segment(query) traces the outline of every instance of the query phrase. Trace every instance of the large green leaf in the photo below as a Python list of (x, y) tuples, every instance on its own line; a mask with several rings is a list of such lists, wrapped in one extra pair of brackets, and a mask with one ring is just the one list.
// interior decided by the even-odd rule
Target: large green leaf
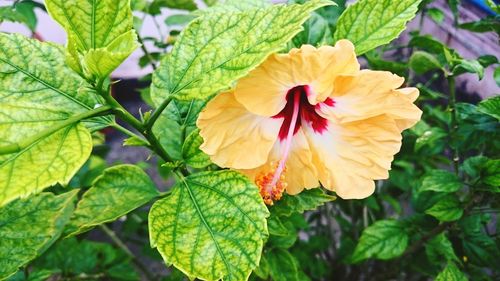
[[(89, 89), (89, 85), (65, 65), (63, 51), (58, 46), (29, 39), (19, 35), (0, 34), (0, 202), (0, 206), (20, 196), (25, 196), (57, 183), (66, 184), (85, 162), (90, 154), (92, 146), (92, 140), (89, 132), (83, 125), (77, 124), (78, 117), (86, 114), (92, 109), (103, 102)], [(93, 130), (106, 126), (112, 119), (100, 117), (89, 120), (85, 125)]]
[(0, 209), (0, 279), (5, 278), (15, 273), (19, 267), (24, 265), (47, 249), (60, 235), (65, 224), (71, 215), (74, 207), (73, 200), (78, 191), (76, 190), (57, 196), (51, 193), (43, 193), (24, 199), (19, 199), (14, 201)]
[(347, 8), (338, 21), (335, 36), (335, 40), (348, 39), (355, 45), (357, 54), (360, 55), (379, 46), (390, 42), (397, 37), (405, 28), (406, 23), (414, 17), (418, 9), (418, 6), (421, 0), (360, 0)]
[(133, 18), (130, 5), (130, 0), (102, 0), (98, 1), (78, 0), (46, 0), (45, 4), (49, 13), (66, 31), (68, 35), (68, 64), (76, 71), (90, 78), (97, 77), (102, 79), (106, 77), (124, 61), (138, 46), (136, 35), (133, 29)]
[(303, 22), (308, 19), (311, 12), (320, 7), (333, 3), (325, 0), (312, 0), (303, 5), (277, 5), (264, 9), (254, 9), (242, 12), (217, 13), (201, 17), (191, 22), (178, 39), (171, 53), (163, 59), (160, 66), (154, 73), (151, 96), (157, 106), (168, 96), (173, 95), (180, 100), (205, 99), (222, 90), (230, 87), (232, 82), (246, 74), (260, 63), (270, 54), (277, 51), (296, 34), (301, 31)]
[(453, 246), (449, 239), (448, 239), (444, 233), (442, 233), (429, 240), (425, 245), (425, 251), (428, 258), (431, 262), (435, 264), (439, 264), (442, 260), (453, 261), (459, 261), (454, 251)]
[(352, 256), (352, 261), (355, 262), (363, 260), (372, 257), (384, 260), (393, 258), (402, 255), (407, 246), (409, 238), (403, 223), (395, 220), (379, 220), (364, 230)]
[(258, 266), (262, 249), (267, 233), (266, 219), (268, 212), (257, 189), (245, 176), (233, 171), (220, 171), (196, 174), (180, 179), (179, 183), (174, 187), (170, 195), (154, 204), (149, 215), (149, 224), (151, 245), (157, 248), (167, 264), (172, 264), (192, 278), (196, 277), (205, 280), (247, 280), (252, 270)]
[(113, 221), (148, 202), (160, 194), (154, 184), (147, 174), (137, 166), (131, 165), (119, 165), (105, 170), (102, 176), (96, 179), (93, 185), (89, 190), (85, 192), (82, 198), (78, 203), (77, 207), (65, 232), (68, 235), (74, 235), (88, 230), (94, 226), (108, 222)]

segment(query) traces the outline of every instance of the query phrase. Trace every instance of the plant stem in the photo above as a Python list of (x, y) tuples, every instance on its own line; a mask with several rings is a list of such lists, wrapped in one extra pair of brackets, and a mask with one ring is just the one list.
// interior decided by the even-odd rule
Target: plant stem
[(147, 140), (146, 140), (140, 136), (131, 131), (120, 125), (115, 123), (115, 124), (112, 125), (112, 127), (119, 131), (128, 136), (137, 138), (142, 140), (147, 143)]
[(79, 122), (79, 121), (93, 117), (105, 115), (111, 113), (112, 109), (109, 105), (105, 105), (95, 109), (73, 116), (63, 121), (36, 134), (35, 134), (28, 138), (24, 139), (18, 143), (5, 146), (0, 148), (0, 155), (15, 153), (20, 151), (26, 148), (31, 145), (35, 142), (52, 134), (66, 127)]
[(150, 144), (149, 148), (153, 151), (157, 153), (165, 162), (173, 162), (173, 160), (154, 135), (151, 129), (146, 129), (146, 126), (140, 121), (132, 115), (117, 101), (111, 95), (109, 90), (103, 93), (102, 88), (97, 88), (99, 93), (106, 101), (112, 108), (117, 117), (118, 117), (133, 127), (143, 135)]
[(148, 130), (150, 130), (156, 121), (161, 115), (162, 113), (170, 103), (172, 101), (172, 97), (169, 95), (151, 115), (146, 122), (145, 127)]
[(149, 273), (149, 271), (145, 265), (140, 262), (137, 258), (125, 244), (116, 234), (116, 233), (105, 225), (99, 225), (100, 229), (111, 239), (114, 244), (122, 250), (130, 257), (132, 261), (137, 267), (139, 269), (144, 273), (145, 277), (149, 280), (154, 280), (156, 279), (150, 271)]
[(139, 35), (137, 35), (138, 40), (141, 45), (141, 48), (144, 53), (148, 58), (153, 69), (154, 70), (158, 69), (157, 68), (156, 63), (155, 65), (154, 59), (151, 54), (148, 50), (144, 43), (144, 42), (141, 36)]
[[(451, 128), (450, 133), (452, 137), (456, 136), (456, 134), (458, 127), (456, 107), (456, 97), (455, 78), (452, 76), (447, 76), (448, 85), (449, 89), (449, 93), (450, 97), (449, 102), (449, 109), (451, 113)], [(452, 158), (455, 173), (458, 175), (459, 169), (459, 161), (460, 159), (459, 154), (458, 147), (454, 147), (456, 148), (452, 148), (453, 152), (453, 160)]]

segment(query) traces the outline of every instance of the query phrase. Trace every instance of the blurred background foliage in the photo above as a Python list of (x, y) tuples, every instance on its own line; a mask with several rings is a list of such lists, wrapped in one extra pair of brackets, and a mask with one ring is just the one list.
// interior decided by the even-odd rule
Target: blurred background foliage
[[(251, 280), (476, 280), (500, 280), (500, 238), (497, 227), (500, 209), (500, 106), (499, 87), (496, 92), (480, 93), (467, 92), (463, 83), (457, 83), (462, 75), (473, 74), (473, 79), (495, 81), (500, 88), (499, 53), (484, 53), (477, 57), (465, 57), (440, 38), (424, 32), (424, 25), (449, 26), (451, 34), (473, 33), (476, 37), (496, 35), (496, 45), (500, 31), (499, 7), (493, 0), (483, 1), (479, 20), (464, 22), (460, 15), (464, 4), (457, 0), (439, 1), (425, 0), (420, 4), (418, 16), (402, 36), (390, 44), (364, 54), (361, 59), (365, 67), (393, 72), (406, 78), (406, 84), (421, 89), (418, 105), (424, 112), (422, 119), (415, 127), (404, 132), (403, 147), (395, 158), (389, 180), (377, 182), (377, 193), (364, 200), (337, 200), (327, 203), (332, 197), (316, 190), (306, 191), (295, 197), (287, 196), (270, 209), (272, 214), (269, 223), (270, 235), (259, 266), (251, 276)], [(8, 280), (184, 280), (184, 275), (172, 267), (165, 270), (160, 255), (149, 246), (147, 219), (148, 208), (140, 208), (114, 222), (73, 238), (60, 240), (40, 257)], [(143, 54), (138, 63), (142, 67), (151, 66), (155, 69), (162, 55), (168, 51), (185, 25), (192, 19), (197, 7), (192, 1), (146, 0), (132, 0), (132, 9), (136, 11), (135, 26), (139, 31), (145, 18), (152, 17), (155, 24), (167, 26), (168, 34), (156, 37), (141, 37)], [(288, 48), (309, 44), (315, 45), (332, 44), (337, 20), (346, 7), (346, 0), (337, 0), (338, 5), (319, 9), (304, 25), (304, 30), (290, 42)], [(88, 162), (70, 183), (71, 187), (89, 188), (93, 181), (106, 167), (106, 162), (131, 162), (126, 156), (109, 155), (113, 147), (122, 143), (113, 132), (106, 131), (94, 136), (97, 146)], [(41, 2), (22, 0), (0, 8), (0, 22), (20, 22), (36, 34), (37, 18), (35, 11), (45, 9)], [(150, 102), (148, 87), (152, 76), (147, 75), (136, 82), (118, 83), (113, 90), (130, 107), (145, 109)], [(152, 176), (165, 187), (171, 176), (169, 168), (148, 159), (147, 154), (140, 166), (149, 172), (155, 167), (160, 171)], [(180, 110), (177, 122), (172, 120), (172, 130), (178, 132), (182, 144), (189, 110)], [(140, 93), (133, 97), (124, 97), (122, 92), (130, 92), (130, 84)], [(172, 10), (163, 23), (157, 19), (165, 9)], [(173, 141), (169, 146), (172, 151), (178, 151), (180, 144)], [(216, 1), (205, 0), (206, 5), (213, 5)]]

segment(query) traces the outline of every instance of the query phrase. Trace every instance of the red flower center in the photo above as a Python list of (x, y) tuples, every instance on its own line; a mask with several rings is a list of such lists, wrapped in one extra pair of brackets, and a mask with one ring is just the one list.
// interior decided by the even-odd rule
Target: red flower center
[[(298, 115), (299, 117), (295, 125), (293, 134), (295, 135), (302, 125), (302, 123), (307, 124), (313, 128), (314, 132), (322, 134), (321, 133), (327, 129), (327, 120), (319, 115), (316, 111), (317, 107), (321, 106), (321, 102), (314, 106), (310, 104), (307, 98), (310, 92), (310, 87), (307, 85), (302, 85), (291, 88), (288, 92), (286, 98), (287, 102), (284, 108), (276, 115), (272, 118), (284, 118), (284, 121), (280, 129), (278, 138), (282, 141), (286, 139), (291, 126), (294, 107), (294, 103), (296, 96), (298, 96), (299, 104), (299, 111)], [(335, 106), (335, 101), (328, 97), (323, 103), (324, 104), (330, 106)]]

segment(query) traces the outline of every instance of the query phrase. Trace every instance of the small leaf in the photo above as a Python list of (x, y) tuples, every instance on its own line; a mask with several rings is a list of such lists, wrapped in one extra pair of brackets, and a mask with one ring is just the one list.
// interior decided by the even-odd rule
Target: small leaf
[(313, 10), (323, 6), (332, 4), (332, 2), (324, 0), (312, 0), (303, 5), (275, 5), (265, 9), (255, 9), (241, 12), (216, 13), (197, 18), (191, 22), (178, 39), (171, 53), (164, 57), (159, 68), (154, 72), (151, 95), (153, 100), (158, 107), (170, 94), (181, 100), (206, 99), (222, 90), (230, 87), (232, 82), (245, 75), (251, 70), (258, 65), (270, 54), (277, 51), (296, 34), (302, 30), (302, 23), (306, 21)]
[(75, 211), (65, 231), (65, 236), (72, 236), (87, 231), (93, 227), (104, 223), (113, 221), (148, 202), (160, 194), (154, 184), (144, 171), (138, 167), (133, 165), (118, 165), (105, 170), (103, 175), (96, 179), (92, 187), (84, 193), (82, 199), (79, 201)]
[(203, 142), (203, 140), (199, 134), (199, 130), (197, 129), (190, 133), (184, 142), (182, 149), (183, 158), (185, 161), (185, 163), (194, 168), (204, 168), (208, 166), (212, 163), (209, 156), (199, 149), (200, 146)]
[(169, 26), (183, 26), (187, 24), (192, 20), (195, 18), (195, 17), (191, 15), (181, 14), (176, 14), (178, 15), (174, 15), (168, 16), (165, 20), (165, 24)]
[(357, 54), (360, 55), (379, 46), (389, 43), (399, 35), (405, 28), (406, 23), (414, 17), (417, 11), (421, 0), (403, 0), (389, 1), (367, 0), (360, 0), (347, 8), (347, 9), (338, 20), (337, 27), (335, 34), (335, 41), (342, 39), (348, 39), (355, 45)]
[(427, 13), (431, 19), (435, 21), (436, 23), (441, 24), (443, 21), (445, 17), (444, 14), (440, 9), (436, 8), (429, 8), (427, 11)]
[(500, 67), (496, 67), (498, 68), (495, 68), (493, 76), (495, 81), (499, 88), (500, 86)]
[(430, 240), (425, 244), (425, 251), (427, 256), (432, 263), (437, 264), (444, 260), (449, 261), (459, 261), (454, 251), (452, 243), (448, 239), (444, 233), (440, 233), (440, 234), (436, 236)]
[(455, 65), (452, 71), (453, 75), (457, 76), (458, 75), (465, 73), (474, 73), (478, 75), (479, 80), (481, 80), (484, 76), (484, 67), (476, 60), (468, 60), (462, 59), (457, 62), (459, 63)]
[(0, 280), (6, 278), (13, 274), (21, 267), (45, 251), (60, 235), (64, 226), (70, 217), (74, 207), (73, 201), (77, 193), (77, 189), (57, 196), (51, 193), (43, 193), (23, 199), (19, 199), (10, 203), (4, 207), (0, 209), (0, 254)]
[(270, 209), (272, 213), (281, 216), (289, 216), (295, 213), (302, 213), (308, 210), (314, 210), (328, 202), (334, 201), (336, 197), (327, 194), (319, 188), (313, 188), (315, 189), (304, 190), (300, 193), (296, 195), (286, 195), (280, 200), (275, 203)]
[(480, 102), (478, 106), (478, 110), (483, 113), (487, 114), (495, 118), (500, 121), (500, 96), (496, 96), (496, 97), (489, 98)]
[(364, 230), (352, 256), (352, 261), (357, 262), (369, 258), (375, 258), (384, 260), (394, 258), (403, 254), (407, 246), (409, 238), (405, 230), (405, 226), (402, 222), (393, 220), (379, 220)]
[(282, 222), (279, 217), (275, 215), (271, 215), (268, 219), (267, 223), (268, 225), (269, 234), (271, 235), (278, 236), (285, 236), (289, 234), (289, 230)]
[(448, 264), (443, 271), (439, 273), (435, 280), (436, 281), (466, 281), (468, 280), (466, 276), (461, 272), (453, 262), (449, 262)]
[(463, 217), (459, 222), (464, 236), (462, 240), (462, 245), (465, 255), (472, 264), (487, 267), (495, 267), (500, 257), (500, 250), (494, 239), (489, 236), (484, 230), (484, 225), (488, 222), (483, 220), (481, 214), (480, 214)]
[(197, 278), (207, 280), (246, 280), (254, 268), (258, 266), (263, 245), (267, 235), (267, 229), (266, 218), (269, 214), (256, 187), (245, 176), (233, 171), (221, 171), (195, 174), (182, 179), (174, 186), (170, 195), (154, 204), (149, 215), (149, 223), (151, 246), (157, 248), (167, 264), (172, 264), (193, 279)]
[(458, 190), (463, 186), (459, 178), (454, 174), (450, 172), (443, 170), (432, 170), (425, 176), (423, 180), (422, 185), (419, 190), (419, 192), (427, 191), (446, 192), (454, 192)]
[(287, 251), (282, 249), (273, 249), (265, 255), (269, 265), (269, 270), (272, 281), (299, 281), (299, 263), (296, 258)]
[(461, 205), (459, 200), (454, 196), (447, 196), (439, 201), (434, 205), (430, 208), (425, 211), (425, 213), (430, 215), (441, 221), (445, 222), (449, 221), (453, 221), (457, 220), (462, 217), (463, 213), (463, 209)]
[(155, 0), (151, 3), (149, 13), (154, 14), (152, 15), (160, 14), (160, 9), (166, 7), (164, 8), (169, 8), (176, 9), (192, 11), (197, 9), (197, 6), (194, 0)]
[(330, 29), (328, 20), (323, 17), (316, 12), (311, 15), (311, 17), (303, 24), (304, 30), (295, 36), (292, 40), (294, 47), (300, 48), (304, 44), (308, 44), (318, 46), (329, 44), (329, 45), (333, 44), (333, 36)]
[(467, 30), (474, 32), (480, 33), (489, 32), (493, 32), (500, 33), (500, 25), (499, 16), (488, 16), (476, 21), (463, 23), (458, 25), (458, 27)]
[(482, 56), (481, 56), (477, 59), (480, 64), (485, 68), (489, 67), (491, 65), (499, 63), (499, 62), (496, 56), (492, 55), (484, 55)]
[(411, 68), (418, 74), (423, 74), (427, 72), (433, 70), (440, 69), (442, 68), (440, 62), (432, 55), (426, 52), (422, 51), (415, 51), (410, 58), (409, 63), (410, 68)]

